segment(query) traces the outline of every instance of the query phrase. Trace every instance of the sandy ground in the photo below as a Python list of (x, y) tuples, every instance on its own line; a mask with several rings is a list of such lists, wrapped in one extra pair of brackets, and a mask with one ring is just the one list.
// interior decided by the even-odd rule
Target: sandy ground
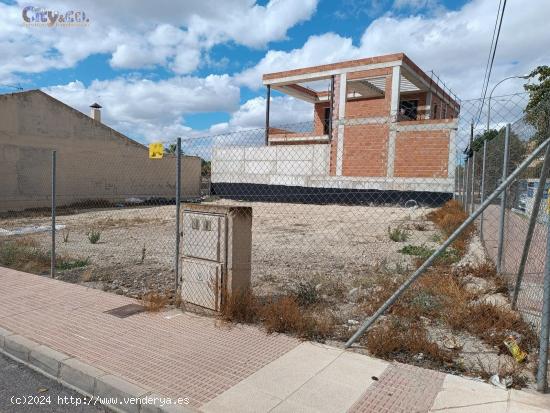
[[(396, 252), (406, 244), (435, 246), (433, 239), (436, 232), (431, 223), (426, 222), (423, 217), (430, 209), (416, 208), (266, 203), (237, 203), (253, 207), (252, 285), (258, 294), (276, 293), (293, 281), (313, 276), (350, 278), (364, 273), (373, 266), (409, 266), (411, 258)], [(61, 272), (61, 278), (74, 282), (81, 278), (95, 285), (131, 295), (148, 288), (168, 288), (173, 286), (173, 261), (175, 222), (175, 206), (159, 206), (155, 207), (85, 211), (77, 214), (58, 216), (57, 223), (66, 227), (57, 233), (56, 249), (58, 254), (90, 260), (90, 265), (84, 269)], [(44, 217), (0, 219), (0, 228), (11, 229), (36, 225), (48, 225), (50, 218)], [(389, 239), (388, 228), (400, 227), (408, 228), (410, 238), (405, 242), (395, 242)], [(101, 231), (100, 242), (91, 245), (86, 234), (93, 229)], [(47, 249), (50, 244), (49, 233), (31, 235)], [(217, 201), (217, 203), (230, 204), (235, 201)], [(414, 228), (416, 224), (421, 224), (421, 231)], [(63, 238), (68, 233), (67, 243)]]

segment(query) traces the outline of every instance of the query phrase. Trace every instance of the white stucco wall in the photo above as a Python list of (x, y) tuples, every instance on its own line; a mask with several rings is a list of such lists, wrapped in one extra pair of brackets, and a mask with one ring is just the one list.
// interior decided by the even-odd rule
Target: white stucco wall
[(454, 178), (427, 178), (359, 177), (329, 176), (330, 158), (330, 146), (323, 144), (308, 144), (304, 145), (286, 145), (263, 147), (213, 147), (211, 166), (212, 170), (211, 183), (241, 183), (294, 186), (318, 188), (363, 189), (410, 191), (453, 192), (454, 184)]

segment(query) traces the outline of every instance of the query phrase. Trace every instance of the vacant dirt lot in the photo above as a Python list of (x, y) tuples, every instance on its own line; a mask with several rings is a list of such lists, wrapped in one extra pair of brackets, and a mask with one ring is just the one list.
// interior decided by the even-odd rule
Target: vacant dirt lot
[[(238, 203), (253, 207), (252, 284), (259, 295), (281, 292), (293, 281), (299, 281), (306, 277), (337, 277), (344, 280), (363, 274), (374, 266), (407, 268), (412, 258), (397, 252), (406, 243), (434, 245), (435, 229), (423, 217), (430, 209), (414, 208), (264, 203)], [(56, 248), (59, 255), (90, 261), (86, 267), (59, 272), (60, 278), (73, 282), (85, 282), (94, 287), (108, 289), (134, 296), (141, 295), (146, 288), (172, 288), (174, 276), (172, 269), (173, 261), (175, 222), (175, 206), (159, 206), (138, 208), (83, 211), (75, 214), (58, 216), (57, 223), (64, 228), (58, 230)], [(10, 230), (35, 226), (47, 226), (50, 218), (34, 216), (0, 220), (0, 228)], [(409, 236), (406, 242), (391, 241), (388, 228), (404, 228)], [(25, 236), (37, 240), (44, 249), (49, 249), (50, 239), (47, 231)], [(92, 244), (87, 234), (97, 230), (101, 236), (97, 244)], [(236, 203), (229, 201), (216, 201), (225, 204)]]

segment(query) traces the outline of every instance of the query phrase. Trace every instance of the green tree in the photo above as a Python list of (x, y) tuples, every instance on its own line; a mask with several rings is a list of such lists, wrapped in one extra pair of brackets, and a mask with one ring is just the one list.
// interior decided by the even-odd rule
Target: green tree
[[(485, 167), (485, 194), (487, 195), (493, 192), (501, 181), (502, 173), (504, 150), (504, 142), (505, 128), (498, 130), (489, 130), (475, 137), (472, 144), (473, 151), (476, 152), (475, 163), (475, 175), (479, 181), (476, 187), (480, 187), (480, 183), (483, 161), (483, 142), (487, 140), (487, 149)], [(513, 131), (510, 134), (508, 174), (515, 170), (524, 159), (527, 151), (527, 142), (521, 139)]]
[(529, 80), (536, 80), (536, 83), (528, 83), (524, 85), (524, 89), (529, 93), (529, 101), (525, 109), (525, 120), (535, 128), (535, 134), (534, 139), (537, 144), (541, 143), (549, 136), (550, 128), (550, 66), (539, 66), (529, 74)]

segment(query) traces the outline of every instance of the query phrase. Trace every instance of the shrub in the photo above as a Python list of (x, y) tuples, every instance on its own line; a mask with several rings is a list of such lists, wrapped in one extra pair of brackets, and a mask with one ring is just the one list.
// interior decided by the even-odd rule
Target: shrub
[(84, 267), (88, 265), (90, 261), (89, 258), (83, 259), (72, 259), (64, 257), (58, 257), (56, 260), (56, 269), (61, 270), (67, 270)]
[(429, 340), (425, 327), (419, 323), (413, 323), (393, 317), (387, 321), (376, 326), (366, 335), (366, 345), (369, 352), (375, 356), (385, 359), (398, 360), (407, 362), (411, 362), (411, 355), (423, 354), (426, 359), (438, 365), (442, 365), (453, 362), (453, 356), (452, 352), (439, 348), (437, 344)]
[(295, 297), (299, 305), (307, 306), (320, 302), (321, 298), (317, 288), (317, 284), (312, 280), (303, 280), (296, 283), (291, 289), (292, 293)]
[[(461, 204), (455, 200), (450, 200), (441, 207), (427, 214), (427, 219), (433, 222), (443, 231), (444, 235), (449, 236), (468, 218), (468, 214), (463, 210)], [(464, 254), (466, 250), (467, 244), (474, 230), (473, 225), (470, 225), (464, 230), (458, 238), (454, 241), (452, 245), (460, 254)]]
[(269, 333), (275, 332), (282, 333), (293, 333), (302, 331), (304, 327), (304, 319), (300, 308), (295, 298), (288, 296), (273, 299), (264, 306), (261, 310), (261, 315), (264, 325)]
[(163, 293), (158, 291), (150, 291), (142, 296), (141, 302), (147, 312), (158, 312), (164, 308), (168, 304), (170, 300), (168, 293), (166, 292)]
[[(398, 252), (408, 255), (419, 257), (420, 260), (419, 265), (423, 263), (427, 259), (435, 252), (435, 249), (429, 248), (424, 245), (415, 245), (409, 244), (401, 248)], [(453, 248), (448, 248), (440, 254), (436, 259), (434, 263), (440, 265), (451, 264), (459, 261), (460, 257), (457, 251)]]
[(96, 244), (100, 239), (101, 233), (99, 230), (91, 230), (86, 233), (86, 234), (90, 243), (92, 244)]
[(397, 242), (402, 242), (407, 241), (410, 237), (410, 232), (405, 229), (401, 227), (397, 227), (392, 229), (391, 227), (388, 227), (388, 231), (389, 237), (392, 241)]
[(258, 320), (259, 304), (257, 298), (252, 294), (251, 290), (247, 288), (247, 289), (235, 291), (229, 296), (226, 292), (222, 298), (222, 303), (220, 311), (221, 316), (223, 320), (239, 323), (253, 323)]

